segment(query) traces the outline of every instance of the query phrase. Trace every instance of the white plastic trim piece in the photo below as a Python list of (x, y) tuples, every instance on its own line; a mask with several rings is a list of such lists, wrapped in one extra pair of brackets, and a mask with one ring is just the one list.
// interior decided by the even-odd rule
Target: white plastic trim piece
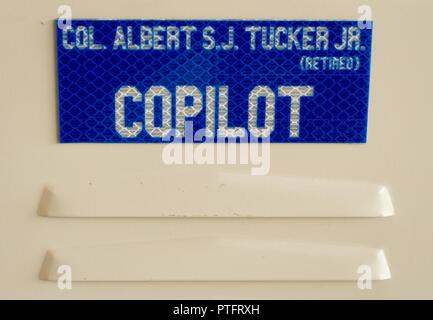
[(358, 280), (360, 267), (367, 267), (370, 272), (371, 280), (383, 280), (392, 278), (383, 249), (379, 249), (316, 243), (299, 242), (277, 239), (260, 240), (255, 238), (226, 238), (222, 237), (212, 238), (200, 238), (176, 239), (157, 242), (64, 248), (58, 250), (48, 251), (40, 272), (40, 279), (55, 281), (59, 278), (58, 270), (59, 266), (69, 266), (72, 274), (72, 281), (345, 281)]
[(394, 215), (393, 202), (386, 186), (356, 181), (343, 181), (293, 177), (273, 176), (252, 176), (248, 174), (220, 173), (213, 175), (195, 175), (193, 182), (189, 176), (175, 178), (162, 175), (149, 176), (140, 180), (133, 176), (111, 177), (98, 177), (91, 182), (78, 180), (59, 183), (45, 188), (39, 206), (38, 215), (50, 217), (385, 217)]
[(92, 183), (75, 181), (70, 183), (65, 181), (44, 190), (40, 203), (38, 215), (50, 217), (385, 217), (394, 215), (394, 209), (390, 193), (385, 186), (362, 182), (325, 180), (320, 179), (271, 176), (253, 176), (246, 174), (237, 174), (222, 173), (215, 175), (206, 175), (173, 179), (161, 176), (149, 177), (138, 183), (137, 178), (125, 177), (116, 179), (101, 177)]

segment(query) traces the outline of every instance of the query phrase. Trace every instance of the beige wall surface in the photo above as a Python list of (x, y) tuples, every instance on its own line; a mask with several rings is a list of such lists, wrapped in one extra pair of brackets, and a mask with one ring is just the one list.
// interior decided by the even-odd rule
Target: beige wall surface
[[(214, 298), (300, 299), (305, 298), (377, 299), (392, 298), (433, 298), (433, 199), (432, 195), (433, 165), (432, 45), (431, 27), (432, 1), (325, 1), (259, 0), (237, 1), (229, 0), (207, 1), (200, 0), (34, 1), (1, 1), (0, 20), (2, 42), (0, 57), (0, 298), (52, 298), (56, 299), (99, 298), (165, 299)], [(60, 4), (70, 4), (74, 18), (176, 19), (358, 19), (358, 5), (370, 4), (374, 21), (368, 143), (364, 145), (303, 145), (277, 144), (272, 146), (271, 174), (317, 177), (328, 179), (360, 180), (388, 185), (392, 193), (396, 214), (388, 218), (325, 219), (303, 218), (244, 219), (212, 218), (90, 219), (78, 218), (66, 219), (41, 217), (36, 214), (43, 187), (50, 183), (67, 184), (71, 180), (97, 184), (97, 177), (118, 173), (145, 179), (148, 172), (162, 170), (174, 178), (188, 175), (185, 184), (192, 184), (204, 170), (209, 172), (223, 168), (168, 167), (161, 163), (161, 145), (61, 145), (57, 143), (57, 131), (54, 32), (54, 20)], [(100, 244), (155, 241), (183, 237), (198, 237), (206, 235), (228, 237), (240, 235), (260, 240), (270, 237), (383, 248), (387, 255), (393, 279), (374, 282), (372, 290), (359, 290), (354, 282), (161, 282), (74, 283), (72, 290), (59, 290), (54, 282), (38, 280), (38, 275), (46, 250), (54, 248)], [(184, 199), (166, 199), (181, 203)]]

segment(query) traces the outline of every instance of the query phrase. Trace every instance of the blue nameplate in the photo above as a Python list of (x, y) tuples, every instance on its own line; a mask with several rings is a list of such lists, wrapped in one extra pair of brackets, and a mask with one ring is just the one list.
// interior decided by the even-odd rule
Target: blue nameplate
[(157, 143), (175, 141), (219, 141), (230, 138), (240, 142), (253, 139), (287, 143), (311, 142), (328, 143), (362, 143), (366, 141), (369, 88), (370, 61), (372, 30), (358, 25), (358, 21), (264, 21), (226, 20), (219, 21), (139, 20), (73, 20), (70, 25), (57, 24), (57, 44), (60, 141), (65, 143), (84, 142), (119, 143)]

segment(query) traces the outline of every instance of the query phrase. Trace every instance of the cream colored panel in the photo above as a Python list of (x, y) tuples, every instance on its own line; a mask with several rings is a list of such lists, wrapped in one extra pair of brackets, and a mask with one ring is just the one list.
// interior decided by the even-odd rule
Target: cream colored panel
[[(179, 0), (68, 1), (58, 0), (6, 0), (0, 11), (3, 49), (0, 53), (1, 76), (0, 143), (0, 299), (37, 299), (269, 299), (433, 299), (433, 256), (430, 252), (433, 241), (433, 207), (432, 192), (433, 170), (433, 111), (432, 104), (433, 44), (431, 40), (431, 18), (433, 2), (429, 0), (362, 1), (354, 0), (255, 0), (241, 1), (223, 0), (213, 1)], [(163, 181), (182, 179), (185, 184), (202, 184), (201, 177), (215, 174), (213, 166), (167, 166), (161, 163), (161, 145), (58, 145), (57, 140), (57, 109), (54, 25), (58, 6), (71, 4), (73, 18), (136, 19), (163, 19), (168, 17), (178, 19), (358, 19), (358, 5), (371, 5), (374, 23), (368, 134), (368, 142), (363, 145), (292, 145), (273, 144), (270, 177), (300, 177), (334, 181), (362, 182), (387, 186), (391, 193), (395, 216), (384, 219), (180, 219), (79, 219), (45, 218), (36, 215), (43, 187), (50, 187), (60, 200), (78, 187), (100, 190), (105, 178), (123, 177), (134, 193), (133, 184), (146, 184), (149, 173), (164, 172)], [(339, 281), (322, 283), (313, 281), (271, 282), (176, 282), (106, 282), (102, 283), (76, 282), (71, 290), (59, 290), (55, 282), (39, 281), (38, 275), (47, 250), (56, 247), (61, 248), (118, 242), (143, 243), (170, 238), (183, 238), (223, 234), (235, 239), (241, 233), (251, 238), (266, 239), (272, 236), (309, 240), (313, 242), (384, 248), (393, 278), (388, 281), (375, 281), (371, 290), (360, 290), (355, 282)], [(129, 192), (122, 192), (116, 201), (129, 200)], [(183, 196), (169, 201), (191, 201)], [(278, 209), (278, 202), (268, 210)], [(240, 172), (238, 167), (228, 166)]]

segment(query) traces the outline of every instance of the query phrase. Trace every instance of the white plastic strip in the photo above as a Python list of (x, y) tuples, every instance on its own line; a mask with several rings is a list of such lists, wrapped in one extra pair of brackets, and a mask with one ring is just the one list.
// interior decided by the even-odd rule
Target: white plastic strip
[(345, 181), (279, 176), (252, 176), (247, 174), (220, 173), (215, 175), (175, 176), (151, 175), (138, 179), (132, 176), (112, 177), (101, 176), (91, 180), (62, 181), (45, 188), (39, 206), (39, 215), (51, 217), (386, 217), (394, 214), (393, 202), (386, 186), (356, 181)]
[(40, 272), (40, 280), (57, 280), (60, 275), (58, 271), (64, 272), (65, 268), (69, 268), (73, 281), (293, 281), (315, 281), (358, 280), (362, 274), (372, 280), (383, 280), (392, 278), (384, 252), (380, 249), (298, 242), (283, 240), (261, 240), (254, 238), (222, 238), (199, 238), (177, 239), (161, 242), (99, 246), (92, 246), (77, 248), (64, 248), (48, 252)]

